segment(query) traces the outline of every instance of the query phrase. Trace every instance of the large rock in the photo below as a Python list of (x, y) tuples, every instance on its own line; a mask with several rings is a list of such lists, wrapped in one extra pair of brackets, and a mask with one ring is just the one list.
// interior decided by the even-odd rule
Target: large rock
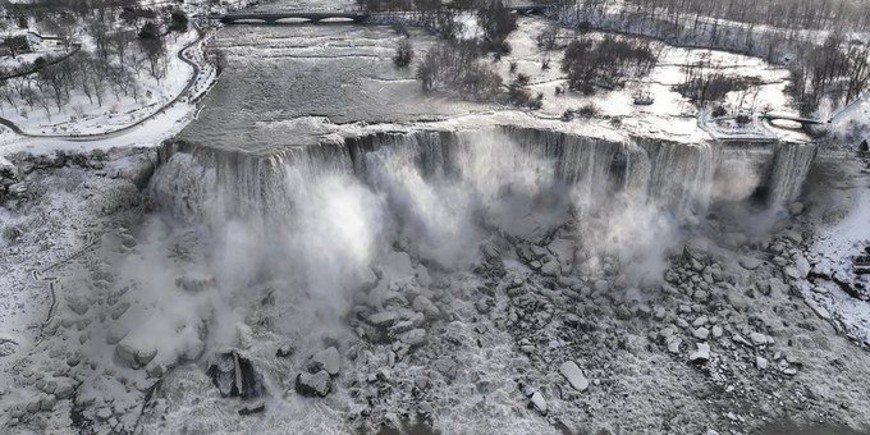
[(759, 346), (769, 344), (773, 344), (773, 339), (767, 335), (757, 332), (752, 332), (750, 335), (750, 339), (754, 345)]
[(262, 375), (258, 373), (250, 360), (233, 350), (228, 352), (216, 354), (207, 372), (223, 397), (241, 397), (245, 399), (259, 397), (265, 392), (265, 383)]
[(401, 342), (406, 344), (411, 347), (418, 346), (426, 342), (426, 332), (424, 329), (418, 328), (406, 332), (399, 335), (398, 337)]
[(137, 345), (127, 340), (123, 340), (115, 347), (115, 358), (121, 363), (132, 368), (139, 368), (148, 364), (157, 354), (157, 349), (149, 346), (141, 345)]
[(329, 375), (334, 376), (338, 374), (340, 370), (340, 356), (338, 350), (334, 347), (330, 347), (316, 353), (311, 360), (312, 371), (316, 372), (324, 369)]
[(668, 351), (673, 354), (676, 354), (680, 352), (680, 348), (682, 343), (682, 339), (678, 337), (670, 337), (667, 343)]
[(794, 267), (800, 279), (805, 279), (811, 271), (811, 267), (807, 259), (803, 255), (798, 253), (793, 257), (794, 263)]
[(775, 296), (783, 296), (788, 294), (790, 290), (789, 284), (784, 283), (780, 278), (772, 278), (768, 280), (769, 288), (769, 293)]
[(80, 294), (70, 292), (66, 294), (64, 298), (66, 303), (70, 310), (79, 315), (83, 315), (87, 313), (91, 305), (91, 301), (85, 296)]
[(582, 371), (574, 361), (567, 361), (561, 365), (560, 372), (568, 381), (572, 387), (581, 392), (586, 390), (589, 386), (589, 382)]
[(561, 273), (561, 269), (559, 263), (551, 260), (547, 262), (541, 267), (540, 271), (542, 275), (552, 277), (556, 277)]
[(56, 379), (57, 385), (55, 389), (54, 393), (57, 398), (62, 400), (71, 398), (75, 391), (76, 385), (75, 381), (69, 378), (62, 377)]
[(742, 257), (738, 261), (741, 267), (748, 270), (755, 270), (762, 265), (762, 261), (756, 258), (750, 257)]
[(707, 362), (710, 358), (710, 346), (705, 343), (697, 343), (697, 350), (689, 356), (690, 361), (698, 363), (702, 363)]
[(540, 391), (535, 391), (532, 395), (530, 400), (533, 407), (539, 412), (544, 415), (548, 413), (548, 406), (546, 401)]
[(412, 306), (414, 310), (424, 314), (426, 318), (432, 319), (436, 318), (440, 316), (440, 311), (434, 303), (429, 299), (422, 295), (416, 297), (413, 302)]
[(325, 397), (331, 391), (332, 383), (330, 375), (324, 369), (313, 374), (305, 372), (298, 374), (295, 383), (295, 389), (298, 394), (309, 397)]
[(558, 259), (559, 263), (570, 267), (574, 262), (575, 245), (573, 241), (566, 239), (556, 238), (548, 246), (549, 251)]

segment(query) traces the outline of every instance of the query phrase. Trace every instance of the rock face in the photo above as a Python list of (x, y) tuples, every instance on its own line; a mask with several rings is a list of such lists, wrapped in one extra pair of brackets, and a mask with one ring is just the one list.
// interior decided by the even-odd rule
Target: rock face
[(567, 361), (560, 366), (560, 373), (566, 378), (573, 388), (581, 392), (586, 390), (589, 385), (589, 381), (574, 361)]
[(303, 372), (297, 375), (295, 385), (295, 389), (298, 394), (308, 397), (324, 397), (331, 391), (332, 383), (330, 375), (325, 370), (321, 370), (313, 374)]
[(251, 361), (234, 351), (217, 354), (207, 372), (223, 397), (241, 397), (247, 399), (261, 396), (265, 391), (264, 381), (262, 375), (256, 371)]

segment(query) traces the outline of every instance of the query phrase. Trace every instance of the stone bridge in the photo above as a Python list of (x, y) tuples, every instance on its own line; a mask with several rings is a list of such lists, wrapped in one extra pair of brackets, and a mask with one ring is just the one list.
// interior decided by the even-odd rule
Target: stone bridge
[[(273, 12), (236, 12), (210, 17), (226, 24), (247, 23), (278, 24), (299, 22), (317, 24), (327, 20), (341, 22), (352, 22), (358, 24), (365, 23), (368, 18), (374, 15), (404, 14), (406, 12), (398, 11), (379, 13), (371, 13), (363, 11), (275, 11)], [(508, 7), (511, 12), (523, 15), (530, 15), (543, 13), (545, 6), (537, 5)]]
[(295, 11), (293, 12), (271, 12), (231, 13), (220, 16), (212, 17), (218, 19), (225, 24), (234, 24), (238, 22), (272, 24), (278, 24), (283, 20), (300, 20), (307, 23), (317, 24), (324, 20), (332, 20), (351, 21), (354, 23), (363, 23), (370, 15), (364, 12), (315, 12)]

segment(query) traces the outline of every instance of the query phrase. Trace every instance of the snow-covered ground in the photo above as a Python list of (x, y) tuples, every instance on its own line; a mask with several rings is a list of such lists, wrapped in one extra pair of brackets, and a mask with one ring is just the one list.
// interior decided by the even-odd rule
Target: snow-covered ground
[[(727, 76), (760, 80), (761, 85), (751, 92), (731, 92), (726, 97), (725, 106), (737, 110), (742, 100), (744, 109), (754, 109), (758, 114), (767, 107), (788, 112), (788, 98), (783, 91), (790, 75), (786, 69), (774, 67), (758, 58), (713, 50), (672, 47), (655, 41), (652, 46), (661, 52), (658, 64), (648, 76), (629, 83), (624, 90), (609, 91), (601, 89), (595, 96), (587, 97), (574, 93), (555, 95), (556, 87), (566, 88), (565, 76), (560, 69), (564, 50), (544, 51), (538, 47), (535, 38), (552, 23), (536, 18), (523, 18), (518, 21), (519, 29), (507, 38), (513, 51), (495, 66), (508, 84), (517, 76), (509, 71), (511, 62), (517, 62), (517, 72), (531, 76), (531, 90), (545, 94), (540, 116), (558, 117), (567, 110), (576, 110), (586, 104), (592, 104), (599, 109), (601, 114), (621, 121), (621, 128), (652, 135), (697, 138), (703, 135), (699, 128), (698, 111), (687, 99), (673, 89), (685, 79), (685, 68), (703, 60), (709, 62), (710, 67), (704, 69), (720, 72)], [(634, 105), (634, 95), (640, 92), (647, 94), (653, 99), (652, 105)], [(770, 138), (779, 134), (790, 135), (787, 131), (755, 131), (747, 134)], [(562, 28), (558, 40), (563, 47), (573, 38), (573, 32)], [(747, 136), (746, 131), (722, 132), (716, 137)], [(543, 71), (541, 67), (543, 59), (549, 59), (549, 69)], [(595, 37), (601, 34), (593, 33), (589, 37)]]
[(36, 135), (53, 135), (70, 136), (107, 133), (128, 126), (152, 115), (179, 95), (193, 76), (193, 68), (178, 57), (180, 50), (197, 39), (197, 32), (192, 29), (182, 35), (171, 34), (167, 39), (166, 62), (166, 74), (164, 78), (156, 79), (146, 72), (137, 75), (136, 82), (139, 89), (138, 100), (132, 95), (113, 95), (108, 91), (101, 106), (97, 98), (88, 98), (79, 88), (73, 91), (69, 101), (60, 111), (55, 107), (49, 107), (49, 111), (37, 106), (32, 109), (22, 104), (10, 105), (8, 101), (3, 101), (0, 105), (0, 115), (17, 125), (23, 132)]
[[(842, 176), (831, 182), (835, 192), (825, 202), (820, 202), (825, 211), (814, 216), (815, 233), (807, 252), (807, 258), (811, 264), (814, 277), (802, 283), (801, 289), (807, 302), (824, 318), (830, 321), (837, 329), (865, 346), (870, 346), (870, 278), (868, 274), (857, 274), (853, 267), (853, 261), (856, 257), (869, 254), (866, 248), (870, 247), (870, 159), (866, 158), (849, 161), (842, 160), (828, 163), (837, 166)], [(844, 290), (844, 285), (853, 288), (848, 292)]]

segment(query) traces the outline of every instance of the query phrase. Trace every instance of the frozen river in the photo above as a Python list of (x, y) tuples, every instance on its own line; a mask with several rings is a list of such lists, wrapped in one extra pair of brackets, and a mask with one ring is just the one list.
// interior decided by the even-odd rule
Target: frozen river
[[(396, 45), (402, 37), (388, 27), (367, 27), (347, 25), (297, 26), (230, 26), (219, 33), (212, 45), (227, 55), (227, 66), (217, 85), (207, 98), (200, 116), (181, 135), (182, 139), (219, 147), (241, 147), (253, 151), (277, 147), (318, 143), (320, 135), (332, 129), (325, 124), (410, 122), (414, 120), (443, 118), (486, 108), (472, 104), (452, 102), (424, 95), (412, 69), (397, 69), (392, 61)], [(433, 38), (412, 30), (419, 49), (433, 42)]]

